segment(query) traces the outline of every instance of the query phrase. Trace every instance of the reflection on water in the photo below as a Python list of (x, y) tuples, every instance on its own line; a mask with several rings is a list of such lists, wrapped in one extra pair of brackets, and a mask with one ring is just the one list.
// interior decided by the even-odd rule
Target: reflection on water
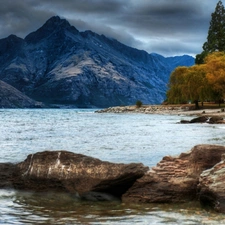
[(104, 202), (81, 201), (74, 195), (63, 193), (43, 193), (21, 192), (10, 190), (0, 190), (0, 203), (1, 211), (0, 224), (128, 224), (189, 224), (225, 224), (225, 217), (223, 214), (219, 214), (201, 209), (197, 203), (179, 204), (125, 204), (118, 201)]

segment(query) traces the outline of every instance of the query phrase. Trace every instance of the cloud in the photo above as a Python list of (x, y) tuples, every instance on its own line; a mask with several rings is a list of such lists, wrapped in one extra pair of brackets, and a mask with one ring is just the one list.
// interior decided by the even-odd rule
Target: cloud
[(139, 0), (81, 0), (25, 0), (21, 1), (7, 0), (0, 0), (1, 7), (0, 10), (0, 38), (4, 38), (12, 34), (22, 37), (37, 29), (44, 24), (46, 20), (53, 16), (57, 15), (66, 19), (80, 31), (89, 30), (110, 37), (115, 38), (119, 41), (130, 46), (148, 51), (149, 53), (154, 52), (164, 55), (187, 54), (195, 55), (201, 52), (203, 43), (206, 41), (211, 14), (215, 9), (218, 0), (190, 0), (186, 1), (178, 0), (159, 0), (155, 1)]

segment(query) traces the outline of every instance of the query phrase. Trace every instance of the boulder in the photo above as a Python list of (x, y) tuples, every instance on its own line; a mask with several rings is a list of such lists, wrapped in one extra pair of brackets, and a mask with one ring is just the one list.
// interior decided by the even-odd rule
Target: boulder
[(190, 119), (190, 123), (203, 123), (207, 122), (209, 118), (206, 116), (201, 116), (196, 118), (195, 118), (191, 120)]
[(28, 155), (25, 161), (16, 165), (17, 169), (14, 175), (17, 179), (14, 183), (15, 188), (26, 190), (43, 191), (64, 191), (72, 193), (77, 193), (80, 197), (89, 195), (93, 192), (96, 197), (96, 192), (100, 192), (119, 197), (139, 178), (143, 176), (149, 169), (141, 164), (132, 163), (128, 164), (119, 164), (102, 161), (98, 159), (66, 151), (46, 151)]
[(136, 181), (133, 185), (122, 197), (123, 202), (135, 202), (158, 203), (184, 202), (197, 199), (197, 186), (199, 181), (199, 177), (202, 172), (207, 169), (211, 168), (221, 160), (221, 156), (225, 151), (225, 147), (221, 146), (213, 145), (197, 145), (190, 151), (186, 153), (182, 153), (177, 157), (166, 156), (154, 167), (150, 170), (142, 177)]
[(14, 177), (13, 175), (15, 171), (16, 167), (14, 164), (10, 163), (0, 163), (0, 188), (12, 188), (13, 186), (13, 181)]
[(222, 157), (222, 161), (217, 164), (212, 168), (203, 172), (200, 176), (199, 183), (198, 188), (199, 186), (199, 198), (200, 202), (203, 207), (211, 207), (215, 209), (216, 211), (220, 212), (225, 213), (225, 154), (223, 154)]
[(225, 123), (224, 119), (222, 118), (224, 117), (218, 116), (199, 116), (201, 117), (197, 117), (189, 121), (190, 120), (182, 120), (179, 122), (183, 124), (186, 123), (205, 123), (216, 124), (220, 124)]
[(223, 117), (219, 116), (212, 116), (211, 118), (210, 116), (208, 123), (213, 124), (219, 124), (224, 123), (224, 121)]

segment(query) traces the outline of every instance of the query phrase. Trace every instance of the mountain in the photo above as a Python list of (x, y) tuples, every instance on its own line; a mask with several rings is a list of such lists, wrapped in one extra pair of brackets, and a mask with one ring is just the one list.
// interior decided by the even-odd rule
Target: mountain
[(39, 102), (37, 102), (31, 99), (13, 87), (2, 81), (0, 81), (0, 107), (3, 108), (41, 108), (46, 107), (45, 105)]
[(160, 104), (165, 98), (170, 73), (179, 65), (190, 66), (194, 64), (194, 58), (190, 56), (179, 56), (166, 58), (157, 54), (149, 54), (144, 51), (129, 47), (112, 38), (108, 38), (103, 35), (99, 35), (91, 31), (80, 32), (67, 21), (57, 16), (51, 18), (39, 29), (29, 34), (23, 39), (13, 35), (0, 40), (0, 80), (4, 81), (36, 101), (40, 101), (47, 104), (70, 105), (77, 107), (106, 107), (118, 105), (126, 105), (135, 104), (136, 100), (141, 100), (145, 104)]

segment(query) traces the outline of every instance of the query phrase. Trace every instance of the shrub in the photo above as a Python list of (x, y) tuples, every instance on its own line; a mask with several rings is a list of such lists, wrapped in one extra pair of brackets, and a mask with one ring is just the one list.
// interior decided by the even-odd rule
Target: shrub
[(136, 107), (139, 108), (144, 104), (139, 100), (137, 100), (136, 103)]

